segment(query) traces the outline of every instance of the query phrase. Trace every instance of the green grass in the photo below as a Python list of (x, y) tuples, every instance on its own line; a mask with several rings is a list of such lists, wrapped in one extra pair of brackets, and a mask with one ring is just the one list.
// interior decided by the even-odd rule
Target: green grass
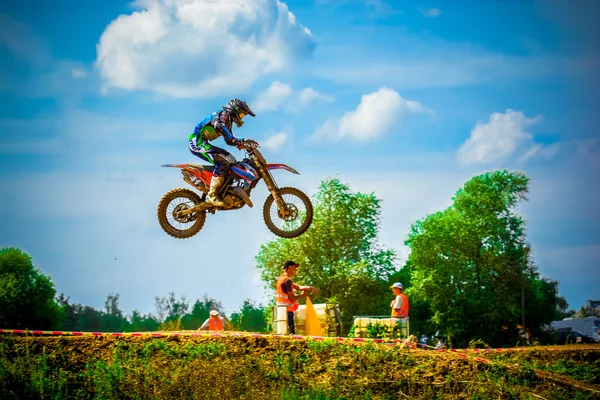
[(361, 399), (382, 400), (402, 398), (423, 399), (514, 399), (529, 398), (527, 392), (554, 399), (592, 399), (591, 393), (540, 379), (534, 371), (544, 360), (549, 371), (588, 380), (595, 369), (594, 363), (573, 364), (563, 357), (556, 361), (532, 358), (515, 367), (515, 360), (510, 358), (510, 369), (501, 363), (488, 364), (446, 353), (405, 349), (374, 343), (341, 343), (332, 340), (314, 341), (296, 341), (292, 339), (225, 337), (122, 338), (100, 337), (34, 337), (0, 336), (0, 399), (260, 399), (313, 400)]

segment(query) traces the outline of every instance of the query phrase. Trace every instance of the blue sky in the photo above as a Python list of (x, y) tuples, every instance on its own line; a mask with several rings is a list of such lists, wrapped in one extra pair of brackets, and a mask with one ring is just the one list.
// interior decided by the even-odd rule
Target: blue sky
[[(590, 0), (573, 3), (558, 0), (489, 2), (471, 1), (297, 0), (282, 3), (275, 0), (207, 0), (59, 1), (26, 1), (3, 4), (0, 9), (0, 246), (17, 246), (32, 254), (34, 261), (71, 300), (101, 308), (108, 293), (120, 293), (122, 310), (154, 311), (154, 297), (173, 291), (193, 301), (205, 294), (220, 300), (231, 313), (248, 297), (264, 303), (266, 295), (253, 262), (260, 245), (273, 238), (262, 221), (261, 206), (268, 193), (263, 187), (253, 193), (255, 208), (209, 216), (204, 229), (192, 239), (177, 241), (162, 232), (156, 219), (156, 205), (164, 192), (184, 185), (177, 171), (161, 169), (159, 164), (196, 161), (187, 148), (187, 136), (196, 123), (234, 96), (245, 99), (258, 115), (233, 134), (261, 141), (268, 160), (287, 163), (302, 173), (298, 176), (278, 171), (275, 176), (280, 186), (292, 185), (314, 195), (322, 178), (337, 175), (355, 191), (373, 192), (383, 200), (381, 243), (398, 251), (401, 266), (408, 254), (403, 242), (412, 221), (450, 205), (453, 193), (474, 174), (501, 168), (522, 171), (532, 178), (529, 201), (518, 210), (526, 218), (533, 255), (543, 275), (559, 281), (559, 291), (576, 310), (588, 299), (600, 299), (600, 191), (598, 187), (600, 141), (597, 128), (599, 51), (598, 3)], [(227, 234), (240, 239), (235, 249), (226, 244)]]

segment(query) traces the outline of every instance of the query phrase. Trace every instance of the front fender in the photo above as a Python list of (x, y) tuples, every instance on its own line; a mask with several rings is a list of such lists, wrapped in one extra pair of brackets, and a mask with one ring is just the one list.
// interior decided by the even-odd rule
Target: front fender
[(295, 174), (300, 174), (294, 169), (284, 164), (266, 164), (265, 166), (267, 170), (284, 169)]

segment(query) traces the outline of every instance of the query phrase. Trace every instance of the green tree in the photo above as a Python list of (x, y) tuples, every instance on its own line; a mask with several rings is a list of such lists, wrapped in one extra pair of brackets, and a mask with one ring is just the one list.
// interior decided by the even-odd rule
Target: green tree
[(574, 314), (575, 314), (575, 310), (569, 309), (569, 306), (567, 301), (565, 297), (561, 296), (557, 298), (557, 311), (556, 315), (555, 320), (561, 320), (565, 318), (570, 317)]
[(61, 329), (65, 331), (84, 331), (123, 332), (132, 330), (131, 324), (127, 318), (119, 308), (119, 294), (109, 294), (105, 303), (105, 312), (96, 309), (90, 306), (84, 305), (78, 303), (70, 304), (70, 298), (62, 294), (56, 299), (63, 312), (63, 317), (61, 325)]
[(102, 312), (88, 305), (74, 304), (78, 317), (75, 330), (79, 331), (92, 332), (101, 332), (105, 330), (105, 326), (103, 320)]
[(260, 304), (257, 306), (251, 299), (246, 299), (242, 305), (239, 311), (232, 313), (230, 318), (234, 329), (238, 331), (261, 332), (265, 332), (267, 325), (264, 319), (264, 307)]
[(54, 299), (56, 292), (52, 279), (33, 265), (32, 259), (29, 255), (17, 248), (2, 248), (0, 252), (0, 326), (15, 329), (55, 329), (59, 327), (62, 317), (60, 308)]
[(593, 317), (598, 316), (598, 311), (592, 309), (588, 307), (582, 306), (581, 306), (580, 310), (573, 314), (575, 318), (580, 318)]
[(106, 327), (102, 311), (97, 310), (90, 306), (77, 303), (71, 304), (69, 303), (70, 298), (61, 293), (61, 295), (56, 299), (62, 310), (63, 317), (61, 322), (60, 329), (64, 331), (82, 331), (86, 332), (95, 331), (104, 331)]
[(130, 323), (119, 308), (119, 294), (114, 295), (109, 293), (105, 302), (105, 311), (102, 316), (104, 330), (112, 332), (118, 332), (127, 331), (129, 327)]
[(70, 297), (65, 296), (62, 292), (59, 297), (55, 298), (62, 311), (62, 319), (59, 328), (64, 331), (77, 331), (76, 327), (78, 318), (77, 310), (75, 306), (69, 303)]
[(158, 318), (160, 322), (168, 322), (172, 320), (177, 320), (182, 317), (186, 314), (189, 307), (189, 303), (184, 295), (181, 296), (180, 300), (177, 300), (174, 292), (170, 292), (168, 297), (155, 297), (155, 305), (157, 312)]
[[(513, 211), (519, 203), (526, 200), (529, 178), (522, 174), (504, 170), (486, 173), (472, 178), (455, 194), (453, 205), (444, 210), (429, 215), (413, 224), (405, 244), (411, 248), (410, 257), (412, 287), (407, 291), (410, 298), (426, 300), (431, 308), (433, 326), (440, 330), (456, 345), (466, 345), (472, 338), (479, 338), (490, 344), (502, 344), (506, 342), (521, 319), (521, 284), (525, 289), (527, 327), (535, 330), (543, 323), (550, 322), (556, 314), (558, 300), (555, 287), (550, 281), (540, 279), (536, 268), (525, 251), (525, 221)], [(508, 337), (502, 326), (508, 327), (511, 333)]]
[(392, 295), (389, 288), (389, 277), (395, 272), (394, 261), (395, 255), (393, 251), (381, 249), (377, 241), (380, 219), (380, 200), (373, 194), (351, 193), (349, 186), (334, 178), (322, 181), (318, 192), (314, 200), (314, 218), (311, 227), (302, 235), (293, 239), (285, 239), (279, 238), (262, 245), (256, 258), (261, 277), (267, 288), (273, 290), (277, 279), (282, 273), (282, 266), (285, 260), (292, 259), (301, 264), (295, 281), (314, 286), (318, 289), (321, 301), (336, 301), (339, 305), (345, 332), (350, 328), (353, 315), (371, 315), (390, 314), (389, 303)]
[(143, 315), (137, 310), (133, 310), (130, 320), (129, 331), (134, 332), (155, 331), (159, 329), (160, 323), (151, 313), (149, 314)]
[(552, 280), (546, 277), (541, 276), (534, 266), (530, 279), (526, 281), (525, 301), (526, 313), (526, 326), (537, 328), (551, 321), (562, 319), (562, 316), (567, 305), (566, 299), (558, 294), (557, 286), (558, 282)]

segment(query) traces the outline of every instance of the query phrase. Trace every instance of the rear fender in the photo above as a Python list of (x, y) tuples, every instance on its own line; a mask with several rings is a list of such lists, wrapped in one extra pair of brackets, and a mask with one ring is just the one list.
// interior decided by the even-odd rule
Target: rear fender
[(284, 169), (292, 173), (300, 175), (299, 174), (299, 172), (298, 172), (294, 169), (293, 168), (288, 166), (285, 164), (266, 164), (265, 166), (267, 170)]
[(202, 181), (205, 185), (210, 186), (210, 182), (212, 178), (213, 173), (212, 172), (202, 168), (202, 166), (197, 164), (162, 164), (161, 167), (168, 167), (179, 168), (183, 170), (187, 171)]
[(162, 164), (161, 167), (168, 167), (179, 168), (183, 168), (187, 165), (185, 164)]

